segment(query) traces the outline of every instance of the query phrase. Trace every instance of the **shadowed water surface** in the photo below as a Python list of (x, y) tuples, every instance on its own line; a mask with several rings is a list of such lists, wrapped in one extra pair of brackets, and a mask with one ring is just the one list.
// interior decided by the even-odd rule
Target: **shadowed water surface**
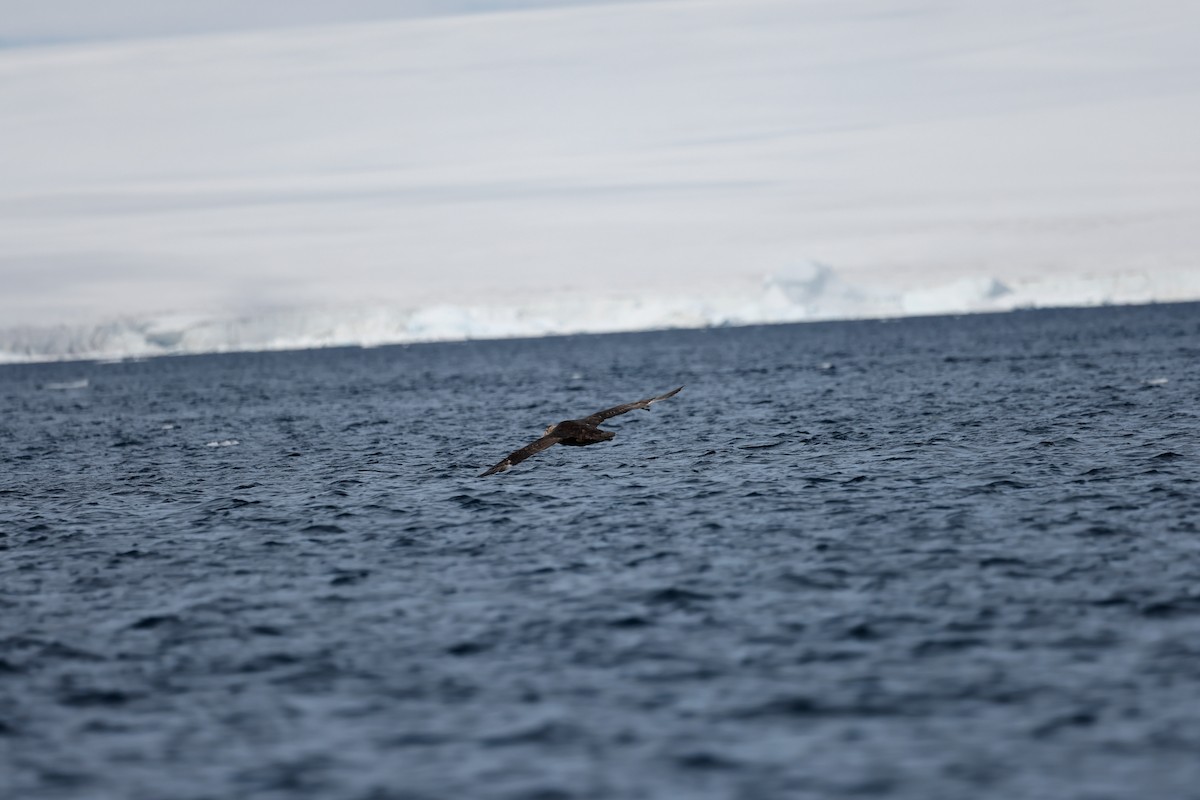
[[(18, 798), (344, 798), (354, 800), (441, 798), (1180, 798), (1200, 796), (1200, 435), (1200, 307), (1181, 305), (626, 335), (0, 368), (0, 796)], [(607, 422), (617, 439), (587, 448), (555, 447), (496, 477), (476, 474), (556, 421), (683, 385), (678, 397)]]

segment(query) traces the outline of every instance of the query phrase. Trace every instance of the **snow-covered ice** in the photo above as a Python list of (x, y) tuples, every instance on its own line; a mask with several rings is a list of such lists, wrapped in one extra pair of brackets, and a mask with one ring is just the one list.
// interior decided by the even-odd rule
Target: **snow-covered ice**
[(417, 308), (382, 306), (324, 307), (256, 312), (252, 314), (166, 315), (135, 317), (94, 325), (29, 326), (0, 330), (0, 362), (136, 358), (161, 355), (312, 348), (604, 332), (974, 312), (992, 312), (1049, 305), (1098, 305), (1131, 298), (1146, 301), (1177, 295), (1200, 297), (1200, 273), (1175, 276), (1180, 282), (1155, 284), (1142, 276), (1075, 277), (1064, 283), (1051, 280), (1031, 280), (1007, 284), (998, 280), (966, 278), (941, 286), (899, 293), (847, 284), (824, 264), (803, 264), (769, 277), (755, 292), (711, 297), (684, 294), (652, 299), (633, 297), (598, 300), (553, 298), (522, 305), (435, 305)]

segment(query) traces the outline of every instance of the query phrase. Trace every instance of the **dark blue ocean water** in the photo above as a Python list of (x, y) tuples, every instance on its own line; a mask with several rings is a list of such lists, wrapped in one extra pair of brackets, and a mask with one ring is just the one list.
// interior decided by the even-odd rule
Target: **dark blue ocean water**
[[(1177, 305), (305, 352), (167, 358), (123, 364), (78, 363), (0, 367), (0, 797), (173, 799), (328, 798), (351, 800), (681, 798), (1200, 798), (1200, 305)], [(555, 447), (496, 477), (476, 475), (553, 423), (682, 385), (678, 397), (610, 421), (616, 440), (585, 448)]]

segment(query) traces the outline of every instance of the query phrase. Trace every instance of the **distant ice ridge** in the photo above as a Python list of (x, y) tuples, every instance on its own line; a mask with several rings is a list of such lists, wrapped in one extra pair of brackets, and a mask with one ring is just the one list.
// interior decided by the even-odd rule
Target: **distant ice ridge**
[(894, 291), (851, 284), (827, 265), (803, 261), (767, 277), (757, 290), (713, 296), (614, 298), (559, 297), (518, 305), (433, 305), (410, 309), (389, 307), (270, 310), (251, 315), (169, 314), (116, 320), (91, 326), (18, 327), (0, 330), (0, 363), (131, 358), (167, 355), (302, 349), (611, 332), (1001, 311), (1024, 308), (1183, 301), (1200, 299), (1200, 272), (1150, 275), (1142, 272), (1056, 277), (1008, 284), (995, 278), (967, 277), (945, 285)]

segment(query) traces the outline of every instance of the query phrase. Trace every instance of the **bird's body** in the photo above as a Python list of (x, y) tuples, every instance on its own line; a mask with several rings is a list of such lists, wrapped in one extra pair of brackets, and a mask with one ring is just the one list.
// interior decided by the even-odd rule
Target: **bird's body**
[(598, 428), (600, 422), (635, 409), (648, 409), (651, 404), (668, 398), (679, 392), (682, 386), (664, 394), (625, 404), (604, 410), (584, 418), (567, 420), (548, 426), (542, 437), (528, 445), (512, 453), (503, 460), (481, 474), (481, 477), (501, 472), (539, 452), (557, 444), (569, 446), (585, 446), (613, 439), (616, 433)]
[(570, 446), (583, 446), (613, 439), (616, 434), (610, 431), (603, 430), (595, 425), (590, 425), (579, 420), (568, 420), (556, 424), (549, 427), (545, 435), (559, 437), (558, 444)]

